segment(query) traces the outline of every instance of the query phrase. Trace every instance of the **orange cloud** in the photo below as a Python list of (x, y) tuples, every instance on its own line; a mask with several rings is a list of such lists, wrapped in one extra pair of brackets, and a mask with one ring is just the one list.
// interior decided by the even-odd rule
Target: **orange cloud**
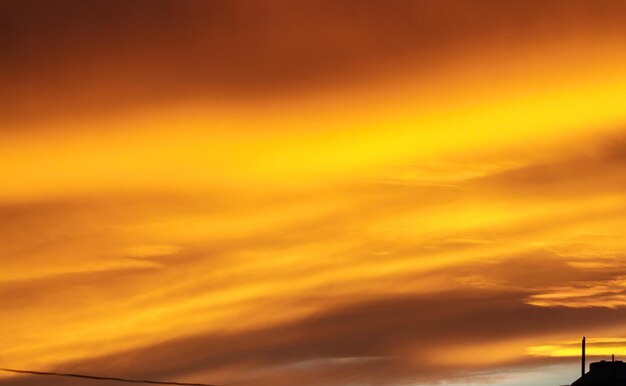
[[(6, 15), (10, 60), (2, 62), (2, 103), (0, 211), (0, 316), (5, 334), (0, 350), (2, 366), (230, 384), (341, 385), (349, 383), (386, 384), (521, 380), (542, 365), (570, 363), (570, 341), (587, 332), (621, 342), (619, 327), (623, 322), (625, 171), (624, 142), (626, 82), (621, 2), (546, 2), (540, 5), (512, 2), (365, 3), (357, 9), (349, 2), (286, 4), (236, 2), (224, 4), (137, 2), (125, 4), (63, 2), (56, 7), (10, 4), (0, 9)], [(0, 381), (3, 385), (29, 385), (30, 378), (13, 377)], [(560, 374), (555, 366), (549, 376), (568, 382), (575, 374)]]

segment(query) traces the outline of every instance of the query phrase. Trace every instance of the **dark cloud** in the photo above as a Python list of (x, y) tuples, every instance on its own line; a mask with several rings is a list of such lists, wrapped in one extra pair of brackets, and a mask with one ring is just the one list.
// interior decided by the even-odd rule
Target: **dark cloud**
[(0, 73), (3, 122), (21, 122), (56, 116), (91, 114), (108, 114), (110, 110), (126, 109), (158, 103), (200, 98), (211, 100), (257, 98), (365, 78), (395, 74), (407, 67), (426, 73), (450, 59), (461, 61), (483, 51), (507, 51), (546, 37), (563, 39), (565, 44), (574, 45), (590, 28), (597, 33), (616, 36), (624, 32), (620, 16), (625, 10), (624, 2), (546, 1), (539, 3), (514, 0), (500, 1), (361, 1), (357, 3), (350, 1), (222, 1), (77, 1), (4, 0), (0, 4)]
[[(626, 310), (553, 308), (532, 307), (523, 303), (524, 293), (473, 290), (404, 297), (391, 297), (332, 308), (302, 320), (250, 331), (238, 332), (225, 330), (207, 335), (191, 336), (113, 355), (65, 364), (57, 369), (61, 371), (169, 379), (187, 379), (190, 374), (220, 375), (219, 379), (201, 380), (227, 384), (287, 385), (296, 383), (306, 385), (339, 385), (348, 382), (386, 385), (429, 381), (461, 376), (481, 369), (481, 365), (455, 365), (455, 358), (440, 360), (432, 354), (466, 345), (487, 345), (497, 342), (552, 333), (578, 335), (583, 330), (620, 324), (625, 316)], [(3, 381), (2, 385), (33, 385), (31, 378), (20, 381)], [(532, 359), (520, 358), (519, 363), (503, 361), (500, 366), (522, 365)]]

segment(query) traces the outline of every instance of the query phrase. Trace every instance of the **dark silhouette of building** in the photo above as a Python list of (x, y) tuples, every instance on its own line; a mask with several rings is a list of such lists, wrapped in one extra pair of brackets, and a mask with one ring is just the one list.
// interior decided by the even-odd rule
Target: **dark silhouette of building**
[(581, 377), (570, 385), (573, 386), (626, 386), (626, 363), (622, 361), (615, 361), (613, 356), (611, 361), (603, 361), (591, 363), (589, 367), (589, 372), (586, 372), (585, 359), (586, 361), (585, 352), (586, 340), (584, 337), (582, 341), (581, 373)]

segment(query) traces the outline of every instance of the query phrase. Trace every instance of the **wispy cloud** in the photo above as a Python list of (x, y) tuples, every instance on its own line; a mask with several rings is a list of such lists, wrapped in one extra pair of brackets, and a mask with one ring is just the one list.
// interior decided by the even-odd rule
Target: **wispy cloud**
[[(0, 361), (5, 367), (239, 385), (373, 385), (517, 382), (547, 365), (552, 379), (578, 374), (560, 374), (575, 349), (574, 339), (585, 332), (621, 345), (624, 312), (626, 175), (624, 40), (621, 2), (467, 3), (438, 1), (421, 5), (365, 3), (357, 10), (349, 3), (287, 5), (172, 3), (138, 1), (131, 4), (82, 4), (0, 6), (7, 30), (9, 61), (2, 61), (2, 111), (11, 110), (0, 130), (0, 157), (3, 167), (0, 188), (0, 317), (3, 327)], [(2, 379), (2, 385), (32, 385), (29, 378)], [(365, 61), (367, 65), (352, 77), (345, 72)], [(68, 84), (67, 98), (58, 98), (61, 83)], [(594, 353), (615, 348), (598, 341)], [(16, 116), (32, 110), (28, 119)]]

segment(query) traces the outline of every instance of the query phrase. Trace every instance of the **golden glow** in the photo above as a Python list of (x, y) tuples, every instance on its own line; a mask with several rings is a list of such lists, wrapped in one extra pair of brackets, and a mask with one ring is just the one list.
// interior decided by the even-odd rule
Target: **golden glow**
[[(580, 341), (567, 341), (549, 345), (535, 346), (527, 348), (530, 355), (547, 357), (580, 357), (581, 353), (581, 345)], [(594, 357), (606, 357), (612, 354), (623, 357), (626, 353), (624, 346), (626, 339), (622, 338), (595, 338), (589, 342), (586, 348), (586, 355)]]
[[(400, 60), (397, 72), (335, 85), (330, 81), (306, 91), (220, 100), (219, 88), (198, 91), (191, 97), (157, 103), (149, 98), (124, 109), (7, 122), (0, 131), (0, 231), (2, 244), (0, 278), (0, 319), (3, 325), (0, 367), (96, 371), (103, 366), (114, 375), (147, 374), (222, 384), (319, 384), (374, 383), (394, 373), (388, 384), (451, 382), (469, 374), (527, 365), (538, 358), (565, 358), (579, 355), (575, 338), (587, 330), (599, 337), (613, 335), (626, 307), (626, 194), (626, 67), (626, 40), (589, 27), (574, 44), (556, 34), (552, 39), (523, 38), (516, 50), (485, 44), (468, 51), (461, 42), (435, 67), (409, 56)], [(626, 354), (625, 338), (596, 338), (589, 355)]]

